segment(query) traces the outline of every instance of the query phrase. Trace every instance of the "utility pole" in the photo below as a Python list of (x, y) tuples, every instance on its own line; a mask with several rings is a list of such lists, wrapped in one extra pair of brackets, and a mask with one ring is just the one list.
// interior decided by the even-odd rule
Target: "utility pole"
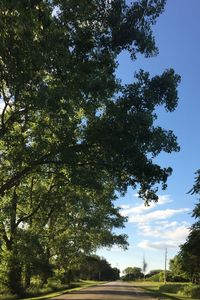
[(164, 276), (164, 284), (166, 284), (166, 280), (167, 282), (166, 277), (167, 261), (167, 248), (165, 248), (165, 263)]

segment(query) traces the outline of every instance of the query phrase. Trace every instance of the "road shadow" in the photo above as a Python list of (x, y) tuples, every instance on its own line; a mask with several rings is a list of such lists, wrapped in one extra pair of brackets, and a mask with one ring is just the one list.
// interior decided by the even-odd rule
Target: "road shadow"
[[(88, 288), (85, 292), (84, 290), (81, 291), (70, 293), (73, 294), (72, 300), (80, 300), (80, 295), (88, 295), (88, 300), (92, 300), (99, 299), (99, 295), (102, 295), (104, 299), (106, 299), (105, 296), (107, 295), (108, 297), (113, 296), (113, 299), (116, 299), (121, 296), (124, 297), (128, 297), (126, 298), (131, 299), (132, 296), (134, 300), (136, 296), (139, 299), (147, 299), (145, 298), (149, 296), (153, 298), (155, 296), (150, 293), (142, 291), (138, 291), (138, 290), (134, 292), (134, 290), (123, 290), (125, 291), (116, 290), (116, 291), (112, 289), (110, 290), (103, 290), (105, 289), (99, 290), (88, 290)], [(67, 294), (64, 294), (58, 298), (56, 299), (62, 300), (66, 300), (65, 295), (69, 295), (68, 296), (70, 295), (66, 293)], [(87, 300), (87, 298), (83, 297), (84, 300)], [(98, 298), (95, 297), (98, 295)], [(77, 294), (77, 298), (75, 298), (76, 296)], [(124, 287), (127, 288), (127, 286)]]
[(129, 291), (125, 290), (127, 291), (123, 291), (115, 290), (117, 291), (111, 290), (106, 290), (94, 291), (88, 290), (90, 291), (86, 290), (88, 291), (81, 291), (78, 293), (76, 294), (81, 294), (98, 295), (121, 295), (125, 296), (138, 295), (138, 294), (142, 296), (143, 295), (147, 295), (147, 293), (146, 292), (142, 292), (141, 290), (141, 292), (137, 290), (137, 292), (134, 292), (134, 290)]

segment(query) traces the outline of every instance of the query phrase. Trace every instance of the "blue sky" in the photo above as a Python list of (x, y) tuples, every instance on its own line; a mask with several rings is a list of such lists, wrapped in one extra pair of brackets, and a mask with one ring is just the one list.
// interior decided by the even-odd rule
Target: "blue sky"
[(135, 266), (142, 267), (142, 262), (144, 254), (148, 265), (148, 270), (164, 268), (164, 248), (168, 247), (168, 260), (174, 256), (178, 251), (178, 246), (185, 241), (188, 234), (188, 228), (194, 221), (191, 217), (191, 212), (197, 200), (195, 196), (192, 196), (187, 193), (191, 188), (194, 182), (194, 173), (200, 166), (200, 146), (199, 131), (200, 127), (199, 123), (200, 103), (200, 60), (199, 56), (200, 50), (200, 0), (168, 0), (165, 11), (159, 18), (153, 29), (159, 51), (159, 56), (152, 58), (146, 58), (139, 56), (137, 60), (132, 62), (126, 52), (119, 56), (119, 67), (117, 71), (117, 75), (125, 84), (133, 81), (134, 72), (141, 68), (153, 75), (160, 74), (166, 69), (172, 67), (182, 78), (179, 88), (179, 105), (175, 112), (171, 113), (166, 113), (163, 109), (159, 109), (158, 119), (158, 123), (167, 129), (172, 129), (177, 136), (181, 151), (173, 154), (161, 154), (156, 160), (163, 166), (171, 166), (173, 169), (173, 174), (168, 181), (168, 189), (165, 191), (159, 191), (160, 200), (157, 204), (153, 204), (148, 208), (144, 207), (142, 200), (138, 199), (136, 190), (129, 189), (125, 197), (119, 199), (116, 204), (122, 208), (122, 214), (128, 216), (129, 220), (123, 232), (129, 235), (129, 248), (126, 252), (114, 246), (111, 250), (102, 249), (96, 253), (105, 257), (114, 267), (118, 267), (122, 270), (128, 266)]

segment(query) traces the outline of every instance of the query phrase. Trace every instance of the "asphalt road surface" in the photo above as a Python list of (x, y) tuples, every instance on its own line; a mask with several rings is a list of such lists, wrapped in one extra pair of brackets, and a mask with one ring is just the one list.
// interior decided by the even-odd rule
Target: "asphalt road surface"
[(154, 298), (149, 295), (144, 291), (132, 286), (131, 284), (125, 282), (115, 281), (117, 282), (112, 282), (104, 284), (98, 285), (70, 293), (64, 294), (52, 299), (57, 299), (63, 300), (67, 299), (76, 300), (154, 300), (157, 298)]

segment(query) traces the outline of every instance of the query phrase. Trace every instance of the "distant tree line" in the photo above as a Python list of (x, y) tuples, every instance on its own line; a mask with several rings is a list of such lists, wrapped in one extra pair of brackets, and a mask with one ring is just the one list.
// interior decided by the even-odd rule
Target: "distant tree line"
[(101, 258), (95, 255), (91, 256), (89, 256), (85, 258), (85, 262), (81, 267), (79, 271), (80, 273), (79, 277), (82, 279), (88, 280), (107, 281), (112, 280), (116, 280), (120, 278), (120, 270), (117, 268), (112, 268), (108, 262), (103, 258)]
[(111, 266), (107, 261), (105, 258), (100, 257), (96, 255), (89, 255), (91, 256), (86, 256), (82, 257), (82, 259), (76, 266), (75, 264), (73, 268), (66, 270), (68, 269), (63, 268), (62, 270), (54, 269), (54, 279), (59, 280), (60, 280), (62, 284), (73, 282), (71, 281), (85, 280), (102, 281), (106, 281), (110, 280), (111, 281), (116, 280), (120, 278), (120, 270), (116, 268), (111, 267)]
[(144, 278), (144, 273), (143, 273), (141, 268), (137, 267), (128, 267), (123, 270), (124, 277), (123, 275), (122, 278), (122, 279), (126, 281), (130, 281), (139, 280), (143, 278)]

